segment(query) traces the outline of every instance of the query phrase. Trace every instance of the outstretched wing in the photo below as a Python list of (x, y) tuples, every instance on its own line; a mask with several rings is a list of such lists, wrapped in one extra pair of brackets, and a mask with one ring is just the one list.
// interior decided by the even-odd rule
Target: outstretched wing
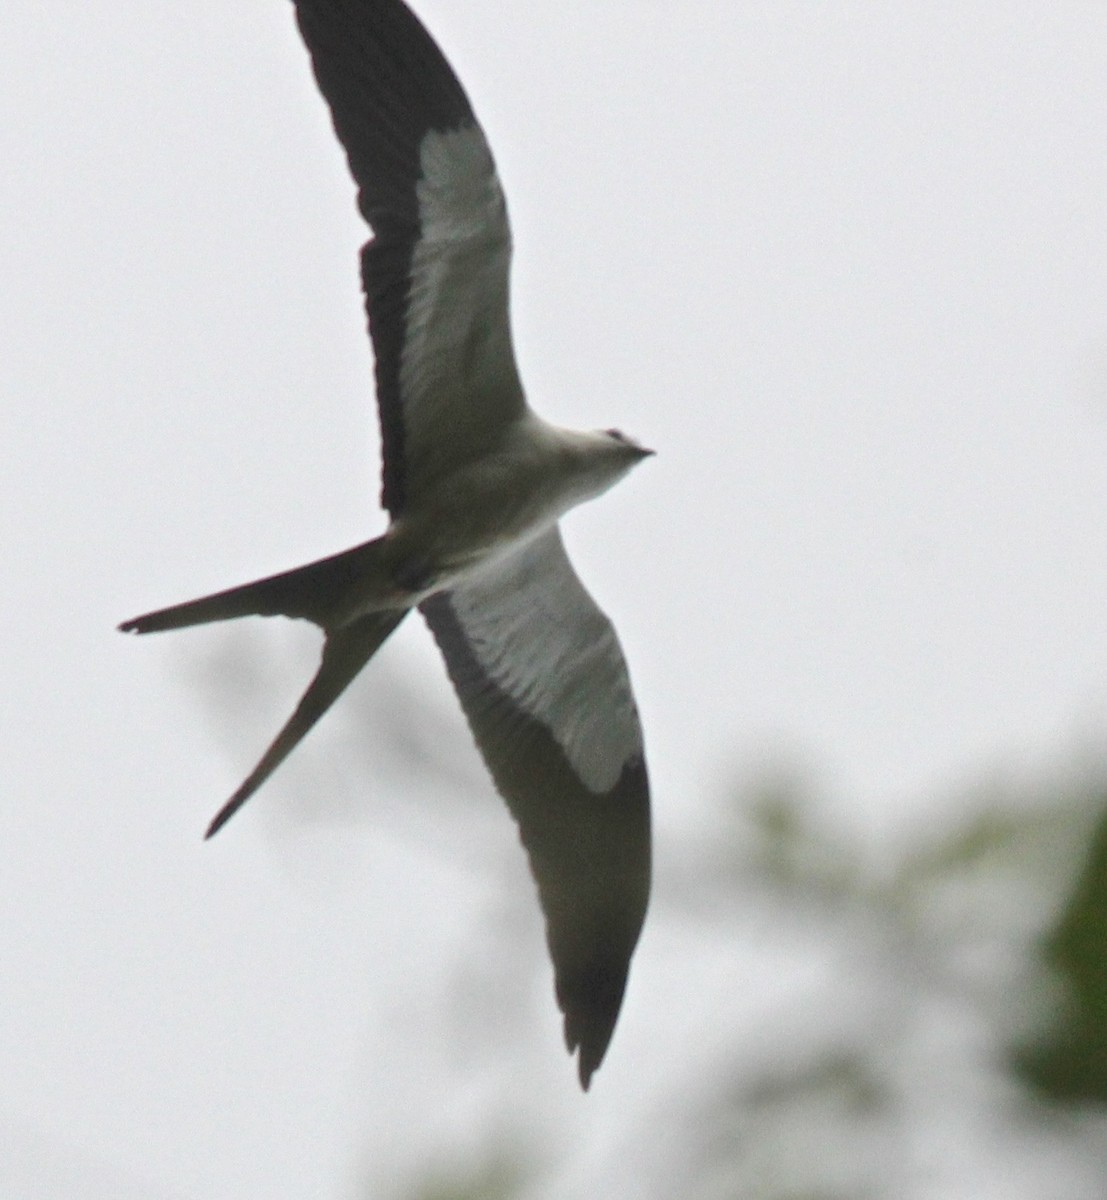
[(511, 241), (505, 203), (489, 148), (459, 81), (424, 27), (401, 0), (295, 0), (299, 26), (359, 190), (358, 207), (376, 235), (362, 250), (362, 277), (374, 350), (384, 460), (382, 503), (394, 516), (440, 473), (496, 445), (505, 425), (526, 409), (509, 338), (508, 289)]
[(585, 1088), (607, 1049), (622, 1000), (630, 961), (646, 912), (650, 877), (650, 826), (648, 782), (640, 727), (626, 666), (613, 627), (580, 583), (566, 555), (556, 527), (471, 583), (423, 602), (421, 609), (440, 647), (479, 748), (516, 821), (538, 885), (569, 1051), (579, 1050), (579, 1075)]

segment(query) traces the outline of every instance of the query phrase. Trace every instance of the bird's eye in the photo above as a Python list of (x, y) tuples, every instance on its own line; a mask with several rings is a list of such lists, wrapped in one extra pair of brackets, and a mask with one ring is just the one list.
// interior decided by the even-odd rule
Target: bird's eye
[(628, 439), (626, 437), (620, 430), (612, 428), (604, 431), (606, 435), (621, 443), (626, 443)]

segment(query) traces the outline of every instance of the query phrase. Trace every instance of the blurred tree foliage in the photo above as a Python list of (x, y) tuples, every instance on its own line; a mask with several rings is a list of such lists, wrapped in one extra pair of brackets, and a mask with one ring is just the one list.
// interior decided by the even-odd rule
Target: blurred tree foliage
[[(683, 864), (659, 887), (652, 922), (711, 922), (724, 933), (709, 952), (721, 957), (748, 933), (749, 913), (759, 913), (767, 939), (789, 944), (792, 961), (817, 978), (793, 1005), (800, 1019), (733, 1024), (723, 1035), (724, 1053), (708, 1050), (695, 1094), (688, 1096), (685, 1079), (648, 1109), (652, 1123), (664, 1112), (667, 1140), (651, 1122), (637, 1131), (642, 1152), (657, 1161), (652, 1196), (712, 1200), (889, 1200), (971, 1193), (973, 1177), (1002, 1179), (1005, 1198), (1101, 1198), (1105, 1122), (1057, 1125), (1055, 1106), (1101, 1104), (1107, 1097), (1107, 786), (1086, 780), (1049, 781), (1018, 787), (999, 781), (967, 790), (958, 821), (934, 821), (896, 848), (868, 845), (796, 778), (782, 775), (740, 789), (709, 839), (685, 849)], [(560, 1149), (552, 1142), (538, 1157), (490, 1158), (491, 1168), (449, 1171), (404, 1193), (405, 1200), (508, 1200), (576, 1195), (557, 1168), (571, 1178), (572, 1137)]]
[(472, 1168), (441, 1172), (419, 1183), (410, 1194), (412, 1200), (514, 1200), (522, 1194), (522, 1188), (527, 1178), (527, 1172), (522, 1163), (512, 1158), (497, 1156)]
[(1063, 985), (1063, 994), (1053, 1019), (1035, 1042), (1016, 1048), (1011, 1059), (1017, 1075), (1046, 1098), (1063, 1103), (1107, 1103), (1107, 794), (1097, 799), (1101, 814), (1093, 834), (1086, 863), (1055, 927), (1042, 942), (1041, 957)]

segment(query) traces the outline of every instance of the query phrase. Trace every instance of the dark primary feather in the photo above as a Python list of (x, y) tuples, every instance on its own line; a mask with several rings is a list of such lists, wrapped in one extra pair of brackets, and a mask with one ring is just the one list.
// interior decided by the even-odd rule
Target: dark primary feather
[(425, 601), (421, 608), (441, 650), (475, 738), (496, 785), (515, 818), (531, 864), (545, 917), (558, 1001), (565, 1016), (565, 1039), (570, 1052), (579, 1051), (579, 1077), (585, 1089), (605, 1054), (620, 1009), (631, 957), (643, 924), (649, 896), (651, 851), (648, 779), (642, 756), (627, 762), (615, 786), (600, 796), (585, 788), (550, 733), (482, 671), (447, 593)]
[(476, 120), (460, 82), (429, 34), (409, 8), (395, 0), (296, 0), (297, 21), (311, 56), (317, 82), (330, 107), (338, 138), (346, 151), (351, 172), (359, 189), (359, 208), (379, 238), (417, 237), (418, 213), (415, 196), (421, 142), (428, 131), (457, 129)]
[(405, 433), (400, 378), (414, 248), (420, 233), (416, 186), (420, 176), (420, 147), (427, 132), (453, 130), (476, 123), (461, 83), (424, 27), (406, 6), (393, 0), (296, 0), (297, 21), (311, 56), (317, 82), (330, 107), (335, 129), (358, 187), (358, 207), (376, 235), (362, 250), (362, 274), (374, 353), (383, 453), (382, 503), (394, 517), (404, 506)]

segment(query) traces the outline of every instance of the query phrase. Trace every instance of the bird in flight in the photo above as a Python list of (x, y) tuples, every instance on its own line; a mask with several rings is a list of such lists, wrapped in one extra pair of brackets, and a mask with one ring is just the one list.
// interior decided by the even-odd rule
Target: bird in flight
[(361, 251), (361, 273), (373, 350), (383, 453), (382, 503), (391, 518), (383, 536), (305, 566), (125, 621), (122, 631), (146, 633), (253, 615), (308, 619), (324, 631), (321, 665), (291, 717), (206, 832), (211, 837), (277, 768), (413, 608), (418, 608), (433, 633), (483, 759), (517, 823), (539, 891), (566, 1042), (585, 1090), (610, 1042), (648, 902), (651, 857), (649, 795), (641, 729), (623, 655), (611, 624), (579, 581), (562, 544), (557, 520), (570, 509), (605, 492), (652, 452), (617, 430), (578, 432), (549, 424), (528, 407), (514, 360), (508, 310), (511, 238), (505, 202), (488, 144), (461, 85), (429, 33), (402, 0), (294, 0), (298, 24), (358, 191), (358, 207), (374, 234)]

